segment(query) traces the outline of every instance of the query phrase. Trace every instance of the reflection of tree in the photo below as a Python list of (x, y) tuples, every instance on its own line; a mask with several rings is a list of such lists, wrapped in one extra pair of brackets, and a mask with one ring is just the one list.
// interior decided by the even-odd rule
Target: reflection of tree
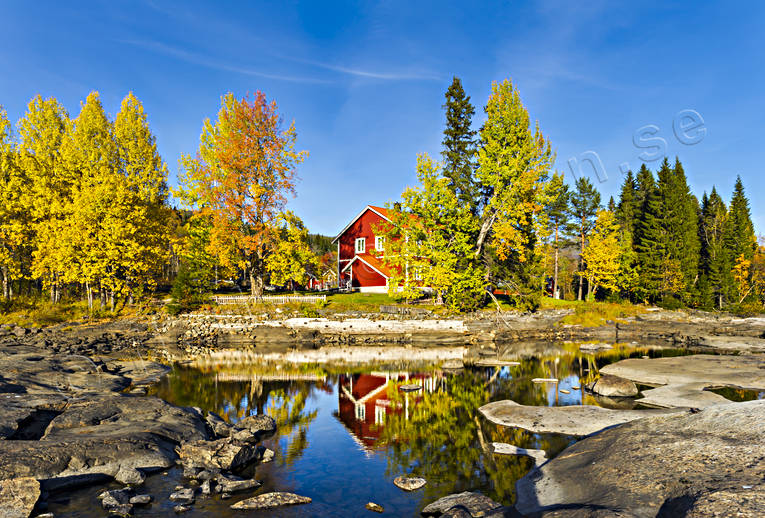
[[(485, 385), (485, 371), (466, 371), (447, 378), (444, 391), (422, 394), (415, 405), (410, 403), (408, 421), (403, 412), (388, 412), (385, 425), (381, 435), (381, 443), (388, 446), (388, 475), (408, 473), (424, 477), (430, 483), (424, 488), (423, 504), (449, 493), (470, 490), (481, 490), (503, 502), (512, 502), (515, 481), (528, 471), (531, 466), (528, 459), (511, 457), (497, 458), (482, 447), (480, 423), (476, 418), (478, 408), (491, 400), (491, 393)], [(410, 396), (400, 394), (394, 389), (389, 397), (394, 405), (401, 405), (403, 399)]]
[(289, 438), (287, 447), (279, 457), (284, 464), (291, 464), (300, 457), (308, 446), (307, 433), (308, 427), (318, 414), (318, 409), (310, 412), (305, 411), (306, 402), (310, 394), (310, 390), (287, 391), (282, 389), (272, 391), (266, 412), (274, 418), (277, 424), (278, 434)]
[[(318, 410), (306, 411), (306, 404), (314, 388), (326, 391), (326, 383), (317, 383), (305, 381), (274, 382), (246, 381), (219, 381), (215, 374), (188, 367), (177, 367), (155, 388), (157, 396), (179, 406), (193, 406), (219, 414), (228, 422), (235, 422), (249, 415), (263, 413), (270, 415), (276, 420), (278, 437), (285, 439), (287, 444), (279, 458), (288, 464), (298, 458), (308, 446), (307, 437), (308, 427), (317, 415)], [(275, 449), (281, 450), (283, 440), (273, 441)]]

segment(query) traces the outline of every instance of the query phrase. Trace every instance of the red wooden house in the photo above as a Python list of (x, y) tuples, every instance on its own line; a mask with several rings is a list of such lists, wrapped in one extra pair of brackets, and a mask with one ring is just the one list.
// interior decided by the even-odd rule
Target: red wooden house
[(350, 288), (365, 292), (386, 292), (391, 270), (378, 257), (384, 254), (385, 247), (384, 236), (375, 233), (375, 229), (382, 221), (390, 221), (387, 209), (381, 207), (368, 205), (363, 209), (339, 234), (333, 241), (337, 246), (337, 269), (340, 288)]

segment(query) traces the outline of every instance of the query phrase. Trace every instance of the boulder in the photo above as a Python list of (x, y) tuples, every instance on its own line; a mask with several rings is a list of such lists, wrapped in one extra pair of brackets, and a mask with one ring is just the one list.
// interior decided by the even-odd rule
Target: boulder
[(215, 435), (218, 437), (228, 437), (231, 432), (231, 426), (217, 414), (213, 412), (209, 412), (205, 418), (206, 421)]
[(600, 378), (597, 380), (592, 388), (592, 391), (602, 396), (611, 397), (634, 397), (638, 395), (638, 390), (635, 384), (630, 380), (607, 374), (601, 374)]
[(460, 508), (466, 512), (472, 517), (477, 517), (484, 516), (490, 512), (502, 509), (502, 505), (483, 495), (477, 492), (464, 492), (457, 494), (452, 494), (441, 498), (426, 506), (421, 512), (424, 516), (438, 516), (448, 512), (454, 508)]
[(192, 504), (195, 499), (194, 493), (195, 493), (193, 488), (182, 488), (170, 494), (169, 499), (174, 502), (177, 502), (181, 504)]
[(0, 515), (4, 518), (26, 518), (30, 516), (40, 496), (41, 491), (39, 482), (33, 478), (29, 477), (7, 479), (0, 481)]
[(492, 422), (499, 425), (524, 429), (536, 433), (558, 433), (576, 436), (586, 436), (612, 426), (647, 417), (654, 415), (678, 412), (684, 412), (680, 409), (632, 410), (612, 410), (595, 406), (575, 405), (558, 407), (532, 406), (520, 405), (510, 400), (491, 402), (479, 408), (482, 415)]
[(308, 497), (301, 496), (296, 494), (284, 492), (272, 492), (256, 496), (236, 503), (231, 505), (231, 509), (240, 510), (266, 509), (289, 505), (295, 505), (311, 503), (312, 499)]
[(254, 479), (244, 479), (232, 476), (228, 476), (221, 474), (215, 479), (221, 492), (231, 493), (255, 489), (263, 484), (259, 481)]
[(251, 433), (259, 435), (260, 437), (276, 432), (276, 421), (271, 417), (264, 414), (258, 414), (245, 417), (236, 423), (236, 428), (249, 430)]
[[(762, 499), (754, 489), (762, 488), (765, 477), (765, 400), (712, 406), (695, 412), (686, 411), (669, 415), (657, 415), (633, 421), (604, 431), (570, 446), (554, 459), (533, 470), (518, 482), (516, 507), (522, 514), (564, 517), (627, 516), (641, 517), (674, 516), (762, 516)], [(695, 515), (688, 513), (697, 505)]]
[(407, 491), (414, 491), (423, 487), (428, 483), (424, 478), (418, 477), (409, 477), (399, 476), (394, 479), (394, 484), (401, 489)]
[(122, 466), (114, 476), (115, 481), (122, 484), (135, 486), (136, 485), (140, 485), (144, 483), (145, 477), (139, 470), (125, 466)]
[(185, 467), (193, 467), (214, 470), (235, 470), (262, 459), (265, 448), (259, 447), (252, 444), (236, 441), (231, 438), (224, 438), (213, 441), (194, 441), (183, 444), (178, 452), (182, 463)]

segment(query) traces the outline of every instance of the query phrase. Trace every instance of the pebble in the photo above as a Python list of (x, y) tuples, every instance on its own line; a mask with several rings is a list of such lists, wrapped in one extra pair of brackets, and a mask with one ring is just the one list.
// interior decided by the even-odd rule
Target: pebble
[(368, 502), (365, 506), (368, 510), (379, 513), (383, 513), (384, 510), (383, 507), (378, 504), (372, 502)]
[(190, 511), (191, 509), (190, 507), (185, 505), (180, 504), (173, 507), (174, 512), (180, 514), (180, 513), (184, 513)]
[(145, 494), (143, 495), (137, 495), (131, 498), (129, 502), (130, 504), (137, 505), (146, 505), (150, 503), (152, 499), (151, 495)]

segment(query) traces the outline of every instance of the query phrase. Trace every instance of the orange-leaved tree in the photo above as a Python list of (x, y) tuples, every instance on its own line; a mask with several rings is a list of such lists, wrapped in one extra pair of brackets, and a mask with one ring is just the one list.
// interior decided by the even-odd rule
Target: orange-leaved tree
[(209, 218), (212, 223), (208, 250), (223, 266), (240, 268), (250, 280), (252, 296), (261, 296), (264, 286), (265, 260), (279, 239), (276, 222), (286, 204), (288, 195), (295, 195), (296, 168), (307, 156), (307, 151), (296, 151), (295, 146), (297, 136), (294, 122), (285, 128), (274, 101), (268, 101), (263, 93), (259, 91), (254, 94), (237, 100), (231, 92), (223, 97), (217, 121), (213, 125), (209, 119), (205, 121), (196, 158), (184, 156), (181, 160), (184, 171), (180, 177), (181, 187), (178, 193), (185, 202)]

